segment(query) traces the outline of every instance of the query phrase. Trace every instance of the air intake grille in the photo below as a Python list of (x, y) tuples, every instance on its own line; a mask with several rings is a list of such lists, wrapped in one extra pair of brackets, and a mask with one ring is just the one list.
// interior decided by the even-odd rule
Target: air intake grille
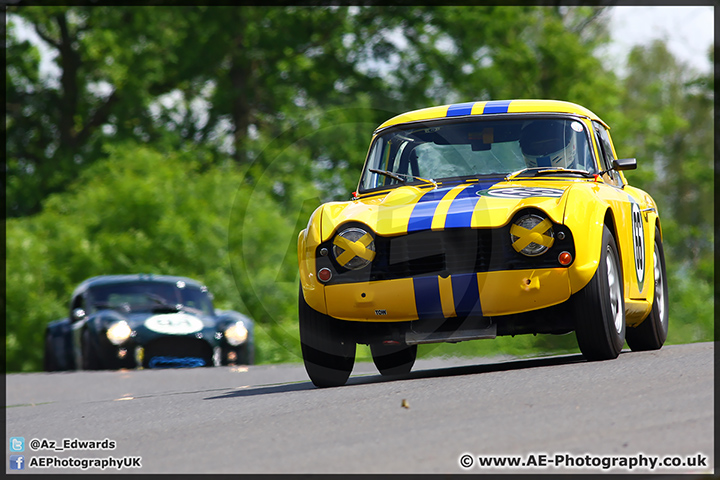
[[(528, 257), (517, 252), (511, 246), (509, 226), (492, 229), (459, 228), (436, 231), (422, 231), (394, 237), (375, 236), (375, 257), (370, 267), (359, 270), (348, 270), (338, 265), (331, 256), (316, 255), (318, 268), (327, 266), (337, 272), (330, 283), (344, 283), (385, 280), (437, 274), (442, 276), (465, 273), (538, 268), (566, 268), (559, 264), (557, 259), (560, 252), (567, 251), (575, 256), (573, 240), (569, 230), (554, 224), (555, 233), (562, 231), (565, 237), (561, 240), (556, 236), (553, 246), (543, 255), (536, 257)], [(332, 244), (328, 242), (317, 249), (328, 248)]]

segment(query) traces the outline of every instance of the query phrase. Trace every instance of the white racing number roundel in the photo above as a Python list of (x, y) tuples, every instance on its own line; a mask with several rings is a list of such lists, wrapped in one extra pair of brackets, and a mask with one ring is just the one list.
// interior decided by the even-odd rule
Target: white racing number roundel
[(183, 313), (171, 313), (169, 314), (161, 314), (150, 317), (144, 322), (145, 327), (155, 332), (164, 334), (179, 335), (189, 334), (198, 332), (202, 330), (203, 324), (201, 320), (194, 316)]
[(499, 188), (482, 191), (480, 194), (493, 197), (518, 199), (532, 197), (553, 197), (558, 198), (562, 196), (565, 191), (561, 189), (529, 187), (508, 187), (506, 188)]
[(639, 286), (639, 290), (643, 290), (643, 286), (645, 270), (645, 256), (644, 233), (644, 226), (642, 220), (642, 215), (638, 205), (639, 204), (632, 202), (632, 220), (633, 240), (635, 263), (636, 273)]

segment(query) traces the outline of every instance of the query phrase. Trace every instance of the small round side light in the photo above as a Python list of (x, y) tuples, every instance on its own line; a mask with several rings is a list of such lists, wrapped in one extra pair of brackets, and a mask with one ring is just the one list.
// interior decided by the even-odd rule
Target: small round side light
[(565, 266), (569, 265), (572, 261), (572, 256), (569, 252), (565, 251), (564, 251), (558, 255), (558, 261), (561, 265)]
[(323, 282), (328, 282), (332, 277), (332, 272), (329, 268), (325, 267), (319, 270), (317, 275), (319, 280)]

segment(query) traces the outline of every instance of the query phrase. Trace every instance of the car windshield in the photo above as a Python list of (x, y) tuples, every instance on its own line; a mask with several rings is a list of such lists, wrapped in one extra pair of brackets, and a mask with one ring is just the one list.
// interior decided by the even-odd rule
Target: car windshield
[(377, 137), (371, 147), (360, 184), (360, 191), (409, 183), (486, 175), (505, 175), (525, 169), (551, 171), (570, 169), (579, 172), (596, 173), (596, 168), (589, 149), (589, 135), (583, 123), (576, 119), (556, 117), (540, 118), (535, 117), (522, 119), (487, 119), (418, 123), (404, 129), (393, 129)]
[(173, 307), (178, 304), (201, 311), (205, 314), (211, 315), (214, 311), (212, 301), (207, 289), (189, 285), (181, 281), (174, 283), (146, 282), (125, 283), (102, 285), (91, 287), (88, 295), (89, 305), (95, 308), (115, 308), (127, 311), (155, 311), (160, 307)]

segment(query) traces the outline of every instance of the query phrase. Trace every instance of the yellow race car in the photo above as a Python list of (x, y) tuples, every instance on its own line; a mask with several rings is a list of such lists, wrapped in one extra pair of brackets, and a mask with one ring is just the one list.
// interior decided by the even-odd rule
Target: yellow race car
[(541, 100), (477, 101), (433, 107), (401, 114), (383, 123), (374, 132), (359, 184), (351, 201), (325, 203), (315, 210), (298, 239), (300, 281), (299, 304), (299, 330), (304, 363), (311, 381), (320, 387), (344, 385), (353, 368), (357, 343), (369, 345), (375, 365), (383, 376), (408, 373), (415, 362), (418, 344), (461, 341), (522, 334), (561, 334), (574, 331), (582, 354), (589, 360), (613, 359), (620, 353), (626, 340), (632, 350), (660, 349), (666, 339), (668, 327), (668, 300), (661, 227), (656, 204), (646, 192), (628, 185), (622, 171), (636, 168), (635, 158), (618, 159), (607, 126), (596, 114), (581, 106), (563, 101)]

